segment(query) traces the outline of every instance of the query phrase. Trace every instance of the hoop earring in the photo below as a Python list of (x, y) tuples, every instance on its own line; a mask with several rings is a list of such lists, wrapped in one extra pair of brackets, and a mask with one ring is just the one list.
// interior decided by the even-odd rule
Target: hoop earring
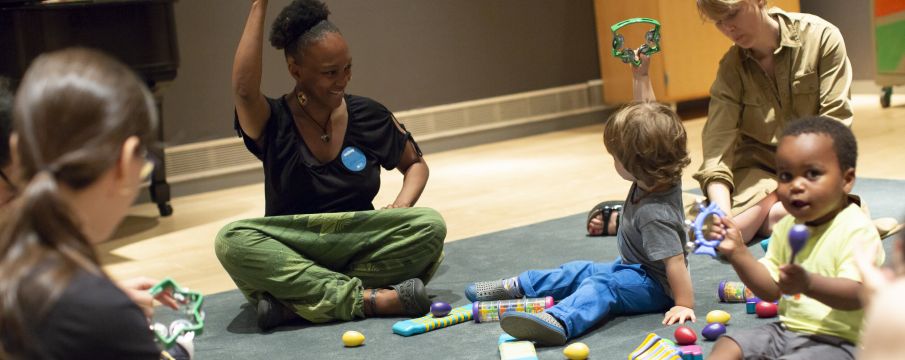
[(302, 92), (300, 90), (297, 94), (297, 99), (300, 105), (304, 107), (308, 103), (308, 99), (306, 95)]

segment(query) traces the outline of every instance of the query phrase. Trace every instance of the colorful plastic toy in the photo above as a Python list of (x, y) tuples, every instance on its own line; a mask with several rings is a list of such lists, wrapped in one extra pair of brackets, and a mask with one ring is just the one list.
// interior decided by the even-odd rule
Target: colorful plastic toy
[(708, 255), (714, 258), (718, 256), (716, 252), (716, 248), (719, 244), (721, 240), (707, 240), (703, 234), (703, 228), (707, 219), (714, 215), (722, 217), (726, 214), (718, 207), (716, 203), (712, 203), (705, 207), (700, 200), (696, 202), (699, 212), (694, 221), (686, 221), (686, 225), (690, 228), (694, 239), (687, 242), (686, 247), (689, 251), (699, 255)]
[[(624, 63), (631, 64), (635, 67), (640, 66), (641, 60), (639, 55), (642, 54), (649, 56), (660, 51), (660, 23), (656, 20), (648, 18), (631, 18), (612, 25), (611, 30), (613, 35), (612, 50), (612, 55), (620, 60)], [(638, 55), (633, 48), (624, 48), (624, 37), (618, 33), (619, 29), (626, 26), (639, 23), (645, 23), (653, 25), (654, 27), (645, 34), (645, 44), (641, 45), (638, 50)]]
[(726, 332), (726, 326), (720, 323), (710, 323), (702, 329), (701, 333), (704, 338), (711, 341), (715, 341), (718, 337)]
[(342, 341), (345, 347), (355, 347), (359, 346), (363, 344), (365, 340), (365, 336), (361, 333), (357, 331), (346, 331), (342, 336)]
[(674, 337), (676, 340), (676, 344), (684, 346), (685, 345), (690, 345), (695, 344), (697, 340), (697, 336), (694, 330), (686, 326), (678, 326), (674, 333)]
[(452, 308), (450, 304), (443, 301), (433, 302), (430, 308), (430, 312), (435, 318), (439, 318), (443, 317), (447, 315), (451, 312)]
[(478, 301), (474, 302), (472, 307), (473, 317), (476, 323), (500, 321), (502, 314), (508, 311), (512, 311), (530, 313), (539, 313), (554, 305), (554, 301), (552, 297), (548, 296), (543, 298), (528, 298), (508, 300), (488, 301)]
[(744, 302), (749, 298), (753, 297), (753, 295), (742, 282), (736, 281), (732, 281), (722, 280), (718, 286), (718, 297), (721, 302), (727, 302), (731, 303), (738, 302)]
[(472, 304), (468, 304), (453, 309), (449, 314), (441, 318), (435, 318), (432, 314), (428, 314), (423, 317), (396, 322), (392, 327), (393, 333), (403, 336), (410, 336), (427, 332), (465, 322), (473, 319)]
[(589, 347), (585, 344), (581, 342), (576, 342), (567, 346), (563, 351), (563, 355), (567, 358), (571, 360), (583, 360), (588, 358), (590, 351)]
[(721, 310), (713, 310), (706, 315), (706, 319), (707, 323), (720, 323), (724, 325), (728, 323), (732, 316), (728, 312)]
[(537, 360), (537, 354), (533, 343), (529, 341), (519, 341), (513, 337), (507, 334), (501, 334), (498, 340), (498, 347), (501, 360)]
[(703, 352), (702, 348), (698, 345), (686, 345), (688, 346), (683, 346), (679, 348), (679, 352), (682, 360), (703, 360)]
[(757, 297), (751, 297), (753, 298), (749, 298), (746, 302), (746, 313), (749, 314), (755, 314), (756, 312), (756, 304), (762, 301)]
[(164, 350), (170, 349), (176, 342), (177, 338), (190, 333), (194, 336), (201, 335), (204, 327), (204, 313), (201, 308), (203, 304), (203, 295), (180, 286), (170, 278), (166, 278), (148, 290), (152, 298), (165, 291), (171, 291), (173, 297), (179, 305), (177, 310), (186, 317), (175, 320), (168, 326), (158, 322), (150, 326), (155, 336), (155, 342)]
[(666, 339), (661, 338), (653, 333), (649, 333), (640, 345), (633, 350), (628, 356), (628, 360), (682, 360), (676, 347), (668, 343)]
[(794, 259), (796, 255), (805, 245), (809, 236), (809, 232), (806, 226), (802, 224), (795, 224), (789, 231), (788, 238), (790, 247), (792, 251), (789, 263), (792, 264), (794, 263)]
[(765, 301), (761, 301), (756, 304), (755, 308), (755, 312), (759, 318), (769, 318), (776, 317), (778, 312), (778, 308), (777, 304)]

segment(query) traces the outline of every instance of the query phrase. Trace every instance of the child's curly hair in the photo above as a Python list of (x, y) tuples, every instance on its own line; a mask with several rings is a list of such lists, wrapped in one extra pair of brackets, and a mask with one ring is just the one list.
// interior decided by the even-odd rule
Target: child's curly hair
[(687, 136), (683, 125), (675, 112), (665, 105), (652, 102), (644, 102), (630, 105), (620, 110), (607, 121), (604, 131), (604, 144), (609, 153), (623, 165), (625, 169), (639, 181), (648, 186), (654, 187), (666, 184), (677, 184), (681, 181), (682, 171), (690, 162), (687, 149)]
[(856, 138), (850, 128), (839, 121), (825, 116), (816, 116), (801, 119), (791, 122), (784, 130), (781, 137), (792, 136), (798, 136), (804, 134), (810, 134), (825, 135), (831, 138), (833, 142), (833, 149), (837, 158), (839, 167), (842, 172), (856, 168), (858, 149)]

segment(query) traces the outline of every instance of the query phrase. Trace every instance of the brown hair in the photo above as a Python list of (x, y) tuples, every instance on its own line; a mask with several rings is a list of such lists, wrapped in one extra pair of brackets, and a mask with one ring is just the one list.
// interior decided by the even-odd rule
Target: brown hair
[(687, 139), (686, 132), (678, 116), (667, 106), (652, 101), (632, 104), (620, 110), (607, 121), (604, 131), (604, 143), (607, 150), (638, 180), (651, 187), (667, 184), (676, 184), (680, 182), (683, 168), (690, 163), (687, 148)]
[[(12, 131), (12, 119), (11, 112), (13, 96), (10, 89), (9, 81), (5, 77), (0, 77), (0, 168), (6, 167), (11, 161), (9, 138)], [(1, 175), (5, 178), (5, 174)]]
[(696, 2), (699, 13), (703, 18), (715, 21), (723, 19), (730, 13), (747, 4), (756, 5), (762, 8), (766, 6), (766, 0), (697, 0)]
[(0, 304), (0, 358), (24, 356), (35, 349), (31, 345), (29, 325), (42, 319), (62, 294), (74, 274), (80, 269), (103, 276), (94, 248), (82, 232), (69, 206), (60, 195), (61, 186), (76, 192), (90, 185), (115, 164), (121, 156), (122, 145), (130, 136), (137, 136), (145, 147), (150, 144), (157, 119), (156, 108), (148, 90), (127, 67), (107, 56), (87, 49), (67, 49), (43, 55), (35, 59), (25, 74), (15, 99), (13, 112), (14, 126), (19, 137), (17, 151), (20, 158), (22, 178), (27, 181), (18, 198), (12, 202), (0, 224)]

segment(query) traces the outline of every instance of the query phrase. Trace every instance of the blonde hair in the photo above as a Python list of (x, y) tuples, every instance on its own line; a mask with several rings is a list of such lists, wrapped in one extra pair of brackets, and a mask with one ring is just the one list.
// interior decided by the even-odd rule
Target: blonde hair
[(687, 149), (687, 136), (683, 125), (675, 112), (665, 105), (652, 102), (632, 104), (620, 110), (607, 121), (604, 131), (604, 144), (609, 153), (622, 164), (624, 168), (638, 180), (649, 186), (678, 184), (681, 180), (682, 171), (690, 162)]
[(723, 19), (729, 14), (735, 11), (746, 4), (756, 5), (760, 8), (766, 7), (766, 0), (697, 0), (696, 2), (699, 13), (703, 18), (715, 21)]

